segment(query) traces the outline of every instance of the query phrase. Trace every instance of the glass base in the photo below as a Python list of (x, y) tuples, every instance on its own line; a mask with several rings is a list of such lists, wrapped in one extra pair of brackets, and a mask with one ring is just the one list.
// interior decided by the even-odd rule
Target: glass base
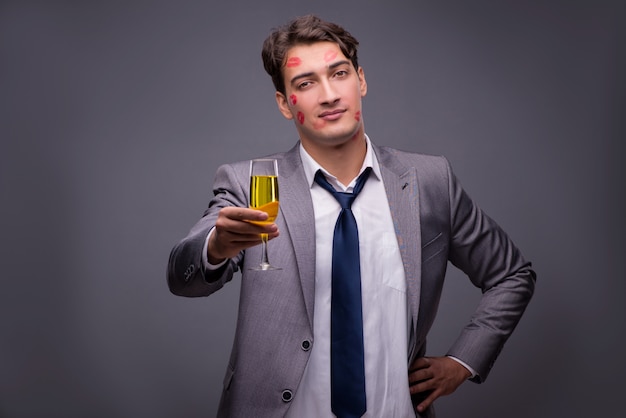
[(268, 263), (263, 263), (259, 265), (254, 267), (251, 267), (250, 270), (259, 271), (267, 271), (278, 270), (282, 270), (282, 268), (273, 266)]

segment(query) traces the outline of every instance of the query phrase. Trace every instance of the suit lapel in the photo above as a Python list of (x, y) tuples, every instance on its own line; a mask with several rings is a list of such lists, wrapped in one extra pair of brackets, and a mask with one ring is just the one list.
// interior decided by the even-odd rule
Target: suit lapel
[(406, 277), (408, 297), (408, 302), (412, 320), (412, 339), (416, 330), (419, 305), (421, 278), (421, 236), (419, 202), (419, 191), (416, 170), (403, 164), (390, 152), (386, 149), (373, 146), (378, 159), (389, 203)]
[[(412, 336), (415, 336), (419, 306), (421, 278), (421, 238), (418, 179), (415, 168), (405, 166), (389, 150), (372, 145), (378, 159), (394, 224), (407, 282), (408, 302), (412, 320)], [(279, 161), (280, 212), (285, 221), (296, 259), (303, 297), (311, 329), (313, 329), (313, 319), (315, 284), (315, 240), (310, 237), (315, 237), (314, 213), (310, 193), (310, 188), (303, 171), (299, 153), (299, 143)]]
[(311, 328), (313, 330), (313, 317), (315, 282), (315, 236), (314, 213), (310, 193), (310, 187), (307, 182), (299, 155), (299, 144), (286, 153), (283, 159), (279, 161), (279, 169), (280, 211), (284, 219), (292, 243), (297, 265), (297, 273), (301, 282), (302, 294)]

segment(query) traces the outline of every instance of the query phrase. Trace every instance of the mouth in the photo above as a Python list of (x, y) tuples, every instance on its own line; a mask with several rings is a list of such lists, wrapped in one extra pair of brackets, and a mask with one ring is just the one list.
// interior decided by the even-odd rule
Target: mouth
[(337, 109), (335, 110), (322, 112), (319, 116), (321, 118), (328, 121), (331, 121), (339, 119), (345, 112), (345, 110), (343, 109)]

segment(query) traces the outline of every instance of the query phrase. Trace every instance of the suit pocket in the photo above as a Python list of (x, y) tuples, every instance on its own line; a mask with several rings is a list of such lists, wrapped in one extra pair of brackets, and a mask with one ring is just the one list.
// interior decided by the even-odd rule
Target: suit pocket
[(395, 233), (388, 233), (386, 232), (381, 234), (379, 241), (380, 245), (376, 247), (375, 253), (371, 254), (372, 259), (381, 259), (386, 261), (382, 263), (376, 263), (380, 271), (375, 273), (381, 276), (383, 284), (403, 293), (406, 293), (406, 282), (404, 274), (400, 274), (396, 269), (392, 269), (385, 267), (388, 265), (401, 266), (403, 265), (397, 238)]
[(422, 264), (426, 263), (433, 259), (447, 248), (447, 244), (444, 239), (443, 233), (439, 232), (436, 236), (424, 241), (426, 242), (422, 247)]

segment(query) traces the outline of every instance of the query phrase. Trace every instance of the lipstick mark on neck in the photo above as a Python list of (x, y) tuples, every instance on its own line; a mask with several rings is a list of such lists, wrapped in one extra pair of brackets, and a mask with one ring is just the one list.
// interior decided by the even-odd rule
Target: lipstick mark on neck
[(362, 125), (353, 136), (352, 135), (351, 141), (355, 141), (361, 137), (363, 133)]
[(361, 111), (357, 111), (354, 116), (354, 118), (355, 120), (360, 122), (361, 118)]

